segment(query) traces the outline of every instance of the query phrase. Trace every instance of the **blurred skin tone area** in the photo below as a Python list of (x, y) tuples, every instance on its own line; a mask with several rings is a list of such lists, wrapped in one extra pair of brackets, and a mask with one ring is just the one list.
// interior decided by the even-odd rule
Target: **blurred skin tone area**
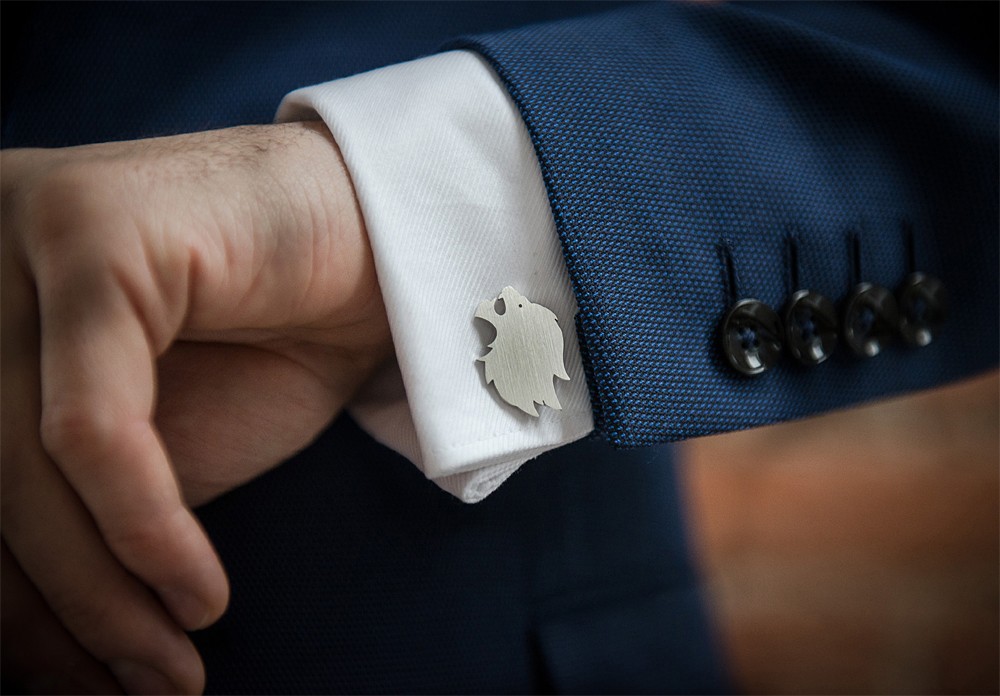
[(707, 598), (736, 683), (750, 693), (997, 693), (1000, 664), (998, 489), (1000, 478), (998, 373), (992, 373), (963, 383), (792, 423), (685, 442), (681, 475), (687, 498), (692, 540), (706, 580)]

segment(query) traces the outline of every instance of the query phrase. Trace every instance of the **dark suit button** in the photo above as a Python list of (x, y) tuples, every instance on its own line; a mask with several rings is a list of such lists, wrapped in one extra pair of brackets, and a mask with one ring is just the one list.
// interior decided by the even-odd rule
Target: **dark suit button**
[(723, 319), (722, 343), (724, 352), (731, 365), (740, 372), (747, 375), (757, 375), (766, 371), (779, 360), (781, 349), (781, 325), (779, 317), (769, 306), (755, 299), (744, 299), (734, 304)]
[(942, 282), (933, 276), (916, 271), (907, 277), (898, 293), (899, 315), (899, 331), (905, 342), (914, 346), (925, 346), (931, 342), (946, 318), (947, 310), (947, 293)]
[(875, 357), (892, 340), (898, 323), (897, 303), (892, 293), (884, 287), (870, 283), (864, 282), (856, 286), (847, 300), (844, 318), (843, 332), (845, 341), (855, 354), (862, 357)]
[(826, 360), (835, 349), (838, 336), (838, 322), (835, 308), (832, 302), (823, 295), (806, 290), (799, 290), (794, 293), (789, 300), (784, 313), (785, 342), (788, 350), (794, 358), (804, 365), (816, 365)]

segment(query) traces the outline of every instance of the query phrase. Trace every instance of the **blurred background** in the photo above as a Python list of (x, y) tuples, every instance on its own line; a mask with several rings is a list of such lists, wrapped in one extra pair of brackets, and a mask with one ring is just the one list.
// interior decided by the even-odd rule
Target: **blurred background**
[(1000, 532), (1000, 438), (1000, 378), (995, 373), (956, 385), (794, 423), (689, 441), (680, 473), (686, 490), (693, 541), (707, 582), (710, 605), (738, 685), (753, 693), (998, 693), (1000, 668)]

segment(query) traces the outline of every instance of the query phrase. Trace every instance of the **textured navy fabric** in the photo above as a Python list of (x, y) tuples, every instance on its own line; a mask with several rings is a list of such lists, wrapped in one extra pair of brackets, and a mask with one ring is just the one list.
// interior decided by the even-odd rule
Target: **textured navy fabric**
[[(461, 4), (3, 4), (2, 145), (57, 146), (269, 121), (282, 94), (292, 89), (432, 52), (452, 37), (487, 32), (470, 41), (498, 66), (522, 110), (537, 148), (582, 311), (579, 319), (600, 426), (621, 445), (759, 424), (965, 374), (996, 360), (996, 87), (926, 37), (860, 6), (620, 7), (567, 3)], [(615, 452), (597, 439), (576, 444), (531, 462), (485, 502), (465, 507), (343, 418), (293, 460), (198, 511), (232, 577), (232, 604), (217, 626), (195, 635), (213, 693), (727, 691), (691, 563), (669, 448)], [(736, 376), (720, 361), (714, 327), (729, 301), (719, 245), (733, 258), (739, 294), (779, 304), (788, 292), (784, 234), (798, 234), (801, 281), (832, 298), (843, 298), (850, 281), (847, 234), (860, 234), (864, 278), (892, 286), (903, 274), (902, 216), (913, 221), (919, 266), (941, 276), (952, 290), (954, 314), (940, 341), (921, 351), (894, 350), (865, 365), (839, 359), (810, 371), (786, 365), (754, 382)]]
[(451, 38), (464, 32), (487, 31), (600, 11), (613, 3), (514, 2), (452, 3), (349, 2), (115, 3), (48, 2), (44, 3), (3, 3), (3, 92), (2, 145), (50, 147), (161, 135), (271, 121), (282, 97), (291, 90), (430, 54)]
[(442, 492), (407, 461), (373, 442), (345, 418), (291, 462), (200, 510), (200, 516), (231, 573), (232, 597), (229, 610), (217, 625), (194, 636), (207, 665), (209, 693), (532, 693), (696, 693), (729, 691), (688, 554), (668, 447), (618, 452), (596, 437), (547, 454), (519, 472), (486, 500), (471, 507)]
[[(663, 3), (466, 39), (452, 45), (478, 49), (494, 64), (521, 110), (537, 152), (580, 310), (577, 320), (598, 427), (618, 446), (634, 446), (744, 428), (801, 416), (908, 389), (926, 387), (994, 366), (998, 352), (997, 85), (990, 75), (926, 33), (875, 7), (847, 3), (732, 5)], [(907, 230), (911, 228), (917, 269), (939, 275), (952, 295), (952, 316), (938, 340), (924, 349), (893, 348), (872, 361), (853, 360), (843, 348), (828, 362), (808, 369), (786, 361), (760, 378), (745, 378), (727, 365), (719, 347), (718, 322), (734, 299), (753, 296), (778, 309), (792, 292), (787, 237), (796, 238), (800, 284), (841, 302), (859, 279), (895, 288), (908, 273)], [(851, 238), (858, 238), (860, 278), (855, 275)], [(724, 257), (731, 257), (736, 287), (730, 288)]]
[[(301, 455), (198, 511), (230, 574), (233, 599), (218, 625), (192, 636), (205, 660), (209, 693), (486, 693), (638, 691), (695, 693), (729, 691), (691, 561), (669, 447), (618, 453), (598, 440), (578, 443), (531, 462), (482, 504), (465, 506), (424, 479), (411, 464), (374, 442), (347, 419), (341, 419)], [(3, 146), (58, 146), (269, 121), (280, 98), (290, 89), (429, 53), (453, 36), (600, 11), (603, 6), (564, 3), (446, 4), (38, 4), (3, 3)]]

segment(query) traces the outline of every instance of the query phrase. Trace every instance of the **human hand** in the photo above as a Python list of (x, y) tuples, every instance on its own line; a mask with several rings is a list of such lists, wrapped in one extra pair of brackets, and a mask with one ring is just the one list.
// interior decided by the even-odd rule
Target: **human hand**
[(18, 649), (3, 651), (7, 677), (46, 679), (41, 688), (65, 688), (66, 683), (101, 691), (114, 684), (104, 664), (127, 692), (200, 692), (205, 677), (197, 653), (183, 631), (211, 625), (224, 610), (229, 590), (222, 566), (190, 508), (243, 483), (307, 445), (391, 351), (390, 335), (360, 212), (338, 149), (321, 123), (236, 128), (164, 138), (53, 150), (14, 150), (1, 153), (2, 219), (2, 513), (5, 636), (18, 641)]

